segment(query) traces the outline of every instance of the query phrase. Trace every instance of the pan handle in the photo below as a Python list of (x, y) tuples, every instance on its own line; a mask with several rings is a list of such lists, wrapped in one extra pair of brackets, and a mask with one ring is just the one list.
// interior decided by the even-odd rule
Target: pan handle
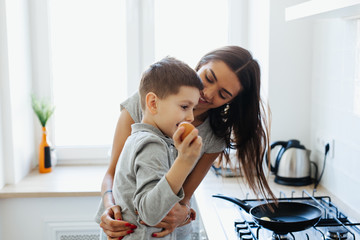
[(251, 208), (254, 206), (252, 206), (246, 202), (234, 197), (227, 196), (220, 194), (215, 194), (217, 195), (212, 195), (212, 197), (223, 199), (231, 202), (237, 205), (243, 209), (247, 212), (249, 213)]

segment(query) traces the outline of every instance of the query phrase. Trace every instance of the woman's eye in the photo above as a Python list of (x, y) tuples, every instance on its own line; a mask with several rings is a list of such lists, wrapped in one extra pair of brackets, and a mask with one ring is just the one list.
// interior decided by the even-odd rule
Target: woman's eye
[(213, 83), (212, 79), (211, 81), (210, 79), (205, 73), (205, 77), (208, 82)]
[(182, 106), (181, 107), (185, 110), (189, 107), (184, 105)]
[(225, 100), (226, 100), (226, 97), (221, 93), (223, 92), (219, 92), (219, 94), (220, 98), (221, 98)]

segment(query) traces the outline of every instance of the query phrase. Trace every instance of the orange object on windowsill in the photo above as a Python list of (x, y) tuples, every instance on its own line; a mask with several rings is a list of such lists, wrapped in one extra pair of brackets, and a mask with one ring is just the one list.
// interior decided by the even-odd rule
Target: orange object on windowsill
[(39, 172), (42, 173), (48, 173), (52, 171), (51, 162), (51, 151), (50, 146), (47, 140), (47, 131), (46, 127), (42, 127), (43, 134), (42, 135), (42, 139), (40, 144), (39, 155)]

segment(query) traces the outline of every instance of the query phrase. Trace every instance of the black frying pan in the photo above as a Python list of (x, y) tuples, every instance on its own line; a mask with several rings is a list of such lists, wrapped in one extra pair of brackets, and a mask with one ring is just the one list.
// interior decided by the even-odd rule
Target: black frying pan
[(237, 205), (249, 213), (257, 224), (278, 234), (286, 234), (290, 232), (295, 232), (304, 230), (313, 226), (319, 221), (322, 215), (322, 210), (315, 206), (310, 204), (298, 202), (278, 202), (278, 205), (272, 204), (261, 204), (256, 206), (252, 206), (246, 202), (233, 197), (226, 196), (222, 195), (213, 195), (213, 197), (224, 199), (229, 201)]

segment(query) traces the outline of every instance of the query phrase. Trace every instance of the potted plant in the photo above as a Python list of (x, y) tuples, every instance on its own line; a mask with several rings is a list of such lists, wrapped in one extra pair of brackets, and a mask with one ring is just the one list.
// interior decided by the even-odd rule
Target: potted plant
[(50, 102), (51, 101), (47, 101), (44, 99), (40, 100), (34, 95), (31, 96), (32, 100), (32, 108), (34, 111), (39, 120), (42, 127), (42, 137), (40, 145), (39, 154), (39, 172), (42, 173), (47, 173), (52, 171), (51, 160), (51, 147), (48, 141), (47, 136), (47, 131), (46, 124), (54, 112), (55, 108)]

